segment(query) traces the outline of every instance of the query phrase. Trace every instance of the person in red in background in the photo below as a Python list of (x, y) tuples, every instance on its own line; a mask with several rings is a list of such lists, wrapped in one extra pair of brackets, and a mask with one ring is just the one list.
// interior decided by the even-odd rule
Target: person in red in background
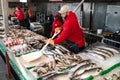
[[(85, 41), (83, 32), (79, 24), (76, 16), (74, 12), (70, 11), (70, 6), (66, 5), (65, 5), (61, 7), (60, 11), (58, 11), (61, 15), (64, 20), (63, 29), (61, 33), (59, 34), (57, 38), (53, 39), (51, 39), (51, 38), (46, 41), (50, 41), (48, 42), (53, 45), (62, 43), (62, 42), (66, 40), (67, 46), (67, 48), (71, 51), (75, 53), (77, 53), (81, 51), (85, 48)], [(56, 32), (60, 32), (58, 29)]]
[(15, 18), (16, 16), (17, 23), (21, 26), (25, 25), (24, 24), (24, 18), (25, 20), (24, 15), (24, 14), (20, 7), (21, 6), (16, 6), (14, 13)]
[(62, 30), (62, 23), (59, 18), (58, 14), (55, 14), (54, 16), (54, 20), (52, 24), (52, 30), (51, 34), (52, 36), (55, 32), (55, 29), (60, 28), (58, 29)]

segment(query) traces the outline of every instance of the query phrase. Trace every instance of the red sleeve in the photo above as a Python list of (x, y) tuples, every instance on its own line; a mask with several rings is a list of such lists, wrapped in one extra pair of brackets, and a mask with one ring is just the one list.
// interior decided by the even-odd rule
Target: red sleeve
[(72, 22), (67, 21), (69, 22), (66, 22), (63, 26), (63, 30), (59, 36), (55, 39), (54, 40), (54, 44), (58, 44), (64, 42), (67, 38), (68, 40), (68, 38), (72, 33), (73, 28), (72, 30), (72, 24), (69, 24)]
[(17, 18), (19, 20), (24, 20), (24, 15), (22, 11), (18, 11)]
[(15, 10), (13, 14), (16, 18), (17, 16), (16, 11)]

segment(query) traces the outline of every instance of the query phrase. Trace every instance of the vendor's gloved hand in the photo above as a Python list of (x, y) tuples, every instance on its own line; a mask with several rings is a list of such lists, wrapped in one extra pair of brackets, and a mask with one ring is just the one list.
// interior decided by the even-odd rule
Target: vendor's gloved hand
[(61, 31), (61, 27), (57, 27), (56, 29), (55, 27), (55, 33), (60, 33)]
[(48, 43), (49, 41), (49, 44), (54, 45), (54, 40), (51, 38), (50, 38), (44, 42)]

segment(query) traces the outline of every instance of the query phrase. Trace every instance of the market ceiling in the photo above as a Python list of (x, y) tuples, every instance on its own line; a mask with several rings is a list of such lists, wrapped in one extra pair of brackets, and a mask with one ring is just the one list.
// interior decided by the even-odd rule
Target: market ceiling
[[(120, 2), (120, 0), (85, 0), (85, 2)], [(82, 0), (64, 0), (61, 2), (80, 2)], [(31, 0), (29, 1), (36, 2), (51, 2), (48, 0)]]

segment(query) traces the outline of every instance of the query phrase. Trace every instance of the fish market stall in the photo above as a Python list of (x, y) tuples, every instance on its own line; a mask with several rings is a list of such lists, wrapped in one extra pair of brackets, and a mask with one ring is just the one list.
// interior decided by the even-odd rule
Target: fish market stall
[(87, 47), (84, 51), (79, 53), (80, 54), (74, 54), (64, 47), (60, 45), (52, 46), (53, 45), (48, 45), (48, 46), (42, 53), (44, 54), (37, 59), (33, 60), (31, 54), (35, 56), (40, 53), (40, 51), (45, 44), (44, 40), (46, 39), (45, 37), (37, 34), (31, 31), (23, 29), (10, 29), (8, 36), (8, 38), (5, 38), (2, 40), (7, 49), (7, 52), (9, 56), (9, 60), (11, 65), (14, 69), (18, 76), (19, 76), (20, 80), (72, 80), (70, 79), (75, 80), (83, 79), (90, 80), (111, 80), (116, 78), (116, 80), (119, 80), (120, 78), (120, 55), (120, 51), (118, 48), (101, 43), (92, 44), (92, 45)]

